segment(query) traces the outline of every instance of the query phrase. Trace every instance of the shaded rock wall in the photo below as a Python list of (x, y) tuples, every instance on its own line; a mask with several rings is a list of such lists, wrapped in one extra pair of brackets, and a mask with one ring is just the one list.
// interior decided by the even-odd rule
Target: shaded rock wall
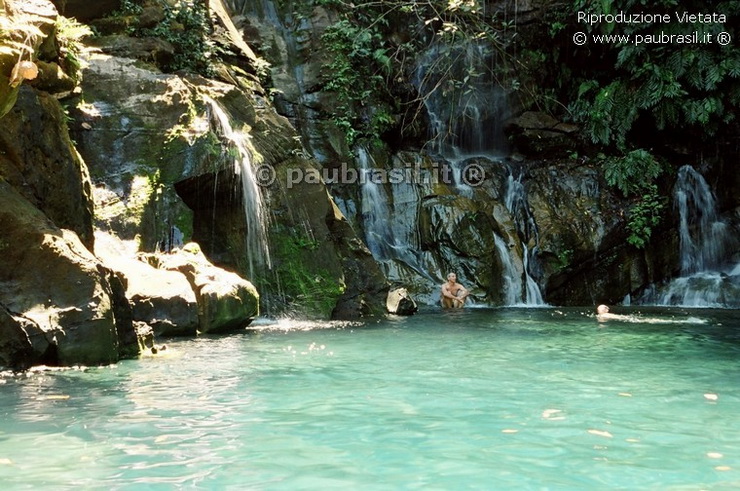
[[(63, 64), (55, 27), (57, 11), (50, 2), (40, 0), (33, 2), (7, 2), (2, 8), (18, 31), (2, 32), (2, 42), (19, 34), (31, 51), (29, 55), (40, 74), (32, 81), (15, 80), (8, 84), (5, 53), (0, 60), (0, 86), (15, 88), (10, 92), (0, 91), (0, 211), (0, 365), (13, 368), (26, 368), (35, 364), (65, 365), (110, 363), (139, 353), (138, 338), (132, 324), (131, 311), (121, 279), (90, 253), (94, 243), (92, 218), (93, 210), (90, 181), (87, 169), (68, 134), (67, 117), (59, 102), (47, 90), (58, 96), (70, 91), (72, 77), (60, 68)], [(38, 24), (39, 32), (32, 29), (26, 23)], [(34, 36), (22, 37), (27, 32), (36, 32)]]
[[(40, 211), (4, 181), (0, 181), (0, 220), (2, 255), (0, 259), (0, 304), (5, 312), (4, 330), (11, 341), (10, 353), (2, 355), (12, 366), (27, 366), (39, 363), (60, 364), (64, 365), (110, 363), (139, 351), (130, 317), (130, 306), (120, 298), (120, 280), (88, 251), (73, 232), (58, 228)], [(19, 341), (23, 349), (17, 348)]]
[(84, 22), (98, 18), (103, 16), (109, 14), (119, 8), (121, 4), (121, 0), (97, 0), (94, 2), (83, 0), (53, 0), (61, 15), (78, 19), (79, 21)]
[(93, 207), (91, 187), (87, 169), (76, 150), (68, 134), (65, 114), (58, 101), (49, 95), (27, 86), (22, 86), (15, 106), (2, 120), (2, 130), (0, 134), (0, 175), (34, 205), (41, 210), (59, 227), (74, 230), (87, 248), (92, 248), (94, 240), (92, 227)]

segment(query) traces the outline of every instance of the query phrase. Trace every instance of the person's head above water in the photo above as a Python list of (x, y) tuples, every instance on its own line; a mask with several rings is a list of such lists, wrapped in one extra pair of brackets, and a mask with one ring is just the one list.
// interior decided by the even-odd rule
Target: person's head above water
[(599, 315), (608, 313), (609, 311), (609, 307), (603, 304), (602, 304), (598, 306), (596, 310)]

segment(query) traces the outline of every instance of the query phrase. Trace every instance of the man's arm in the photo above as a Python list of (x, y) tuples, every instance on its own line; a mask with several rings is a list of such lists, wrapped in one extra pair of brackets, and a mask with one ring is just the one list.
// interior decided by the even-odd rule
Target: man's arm
[(449, 287), (447, 283), (446, 283), (442, 285), (442, 287), (441, 292), (443, 297), (451, 299), (456, 299), (457, 297), (451, 293)]
[(462, 285), (458, 284), (457, 283), (457, 287), (455, 291), (455, 295), (452, 301), (454, 307), (460, 308), (464, 306), (466, 301), (466, 297), (470, 294)]

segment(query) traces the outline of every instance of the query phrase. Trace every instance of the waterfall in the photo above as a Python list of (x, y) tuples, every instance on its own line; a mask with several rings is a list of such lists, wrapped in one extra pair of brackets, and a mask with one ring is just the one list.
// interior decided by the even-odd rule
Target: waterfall
[(231, 161), (233, 173), (238, 176), (241, 186), (240, 191), (246, 224), (246, 252), (249, 268), (250, 280), (254, 281), (255, 275), (259, 268), (271, 268), (271, 262), (267, 236), (268, 217), (263, 195), (264, 191), (258, 184), (254, 171), (252, 155), (249, 142), (249, 135), (232, 127), (230, 117), (219, 103), (205, 95), (201, 95), (208, 106), (209, 118), (212, 131), (222, 139), (227, 148), (221, 154)]
[(494, 233), (494, 243), (501, 261), (503, 273), (502, 277), (504, 289), (504, 294), (502, 297), (505, 305), (513, 305), (522, 304), (522, 276), (520, 271), (518, 271), (512, 259), (509, 248), (502, 238)]
[(434, 43), (418, 60), (412, 81), (421, 96), (431, 123), (430, 147), (433, 152), (449, 160), (459, 160), (466, 157), (501, 155), (505, 153), (506, 140), (503, 131), (503, 115), (506, 111), (506, 99), (504, 90), (497, 82), (493, 74), (495, 62), (495, 49), (487, 43), (480, 42), (450, 45), (442, 43)]
[(649, 289), (641, 299), (641, 303), (655, 303), (659, 305), (679, 305), (689, 307), (740, 307), (740, 264), (733, 264), (728, 260), (738, 245), (737, 241), (730, 226), (719, 218), (715, 198), (711, 189), (704, 177), (690, 166), (686, 165), (679, 170), (674, 190), (674, 204), (679, 216), (679, 235), (680, 243), (679, 254), (681, 270), (681, 276), (672, 280), (666, 285)]
[(416, 166), (409, 167), (400, 157), (395, 156), (393, 170), (402, 172), (406, 175), (418, 173), (418, 177), (411, 179), (385, 179), (387, 169), (376, 162), (367, 146), (359, 145), (356, 150), (357, 180), (357, 197), (334, 195), (336, 204), (350, 221), (356, 221), (359, 231), (370, 251), (388, 280), (392, 283), (402, 285), (412, 290), (416, 300), (429, 304), (439, 304), (439, 289), (447, 272), (448, 265), (442, 266), (433, 252), (422, 248), (418, 226), (421, 203), (421, 196), (425, 194), (423, 182), (432, 182), (431, 174), (421, 170), (422, 157), (417, 154)]
[(543, 298), (538, 285), (530, 273), (530, 261), (535, 255), (536, 245), (531, 254), (527, 245), (530, 240), (534, 240), (535, 244), (539, 243), (538, 238), (537, 228), (533, 217), (529, 209), (525, 188), (521, 181), (521, 175), (515, 179), (511, 171), (507, 181), (506, 193), (504, 199), (505, 206), (511, 214), (515, 223), (518, 232), (522, 238), (523, 248), (522, 263), (523, 261), (526, 290), (526, 296), (522, 303), (529, 305), (545, 305)]
[(529, 272), (529, 254), (527, 246), (524, 246), (523, 261), (526, 284), (526, 300), (524, 303), (527, 305), (534, 305), (538, 306), (545, 305), (545, 303), (538, 285)]
[(729, 242), (728, 225), (718, 219), (717, 214), (715, 199), (710, 187), (703, 177), (691, 167), (686, 164), (679, 171), (674, 193), (674, 200), (679, 213), (680, 221), (679, 227), (681, 272), (683, 276), (718, 268), (726, 252), (726, 248)]
[[(434, 272), (441, 277), (441, 273), (428, 252), (420, 251), (417, 226), (418, 205), (420, 198), (414, 182), (390, 182), (390, 194), (386, 185), (380, 177), (387, 175), (382, 172), (375, 174), (377, 164), (366, 147), (358, 146), (357, 159), (359, 169), (360, 193), (359, 213), (367, 246), (389, 280), (407, 285), (420, 281), (434, 284), (434, 292), (429, 298), (430, 303), (436, 303), (438, 295), (435, 288), (440, 279), (435, 278)], [(347, 217), (357, 215), (352, 203), (338, 200), (338, 204)]]
[(390, 250), (395, 244), (392, 229), (387, 222), (391, 214), (389, 207), (387, 193), (382, 182), (377, 182), (373, 177), (373, 171), (375, 163), (366, 148), (361, 146), (358, 150), (358, 163), (360, 172), (361, 200), (361, 215), (367, 245), (376, 260), (384, 260), (390, 258)]
[(455, 186), (459, 194), (473, 198), (474, 190), (465, 180), (463, 174), (469, 159), (477, 157), (498, 161), (506, 152), (506, 140), (503, 130), (503, 123), (507, 109), (505, 92), (493, 76), (496, 54), (492, 46), (483, 42), (450, 44), (435, 43), (420, 56), (411, 80), (421, 97), (430, 122), (430, 139), (428, 143), (429, 152), (445, 161), (451, 170)]

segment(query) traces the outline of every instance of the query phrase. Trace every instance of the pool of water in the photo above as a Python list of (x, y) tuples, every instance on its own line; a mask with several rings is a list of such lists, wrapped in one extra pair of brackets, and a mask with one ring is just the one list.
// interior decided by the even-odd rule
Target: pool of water
[(423, 312), (411, 318), (392, 318), (371, 324), (260, 320), (246, 332), (225, 337), (168, 340), (165, 353), (106, 367), (0, 375), (0, 481), (3, 489), (463, 489), (728, 489), (740, 487), (740, 318), (737, 311), (634, 309), (632, 320), (599, 323), (587, 310), (544, 308), (540, 309), (470, 309), (454, 312)]

